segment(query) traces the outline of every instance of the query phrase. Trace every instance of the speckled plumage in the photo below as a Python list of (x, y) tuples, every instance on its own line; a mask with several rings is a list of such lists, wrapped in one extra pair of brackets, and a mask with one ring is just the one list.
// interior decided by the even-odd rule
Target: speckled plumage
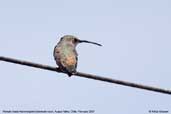
[(82, 42), (95, 44), (96, 45), (100, 46), (102, 45), (94, 42), (93, 42), (85, 40), (80, 40), (74, 36), (70, 35), (66, 35), (64, 36), (63, 36), (55, 47), (54, 49), (54, 53), (53, 53), (56, 63), (62, 71), (67, 73), (69, 77), (70, 76), (72, 75), (72, 74), (76, 72), (77, 64), (78, 59), (77, 58), (78, 55), (76, 51), (76, 47), (78, 43), (82, 43)]
[(77, 44), (73, 43), (73, 41), (76, 37), (69, 35), (65, 35), (67, 36), (62, 37), (58, 44), (55, 46), (54, 51), (54, 57), (56, 61), (57, 64), (62, 71), (67, 73), (70, 77), (72, 74), (72, 73), (76, 72), (77, 64), (77, 56), (78, 56), (75, 47), (76, 49), (76, 45)]

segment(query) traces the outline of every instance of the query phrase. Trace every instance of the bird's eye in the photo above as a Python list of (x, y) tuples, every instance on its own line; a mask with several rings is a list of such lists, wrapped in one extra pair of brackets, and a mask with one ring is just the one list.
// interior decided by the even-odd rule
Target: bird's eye
[(78, 40), (77, 39), (73, 39), (73, 43), (77, 43)]

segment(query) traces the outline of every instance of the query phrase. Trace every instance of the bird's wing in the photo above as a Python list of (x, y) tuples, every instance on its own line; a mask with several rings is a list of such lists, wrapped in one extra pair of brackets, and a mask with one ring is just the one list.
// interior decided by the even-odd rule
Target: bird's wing
[(75, 66), (75, 70), (77, 68), (78, 56), (77, 52), (75, 51), (77, 50), (74, 50), (76, 62)]
[(62, 66), (61, 61), (61, 55), (60, 57), (61, 53), (60, 55), (60, 50), (58, 46), (56, 45), (54, 49), (53, 55), (57, 65), (60, 67)]
[(56, 54), (57, 44), (54, 48), (53, 55), (55, 60), (56, 60), (56, 56), (55, 52)]

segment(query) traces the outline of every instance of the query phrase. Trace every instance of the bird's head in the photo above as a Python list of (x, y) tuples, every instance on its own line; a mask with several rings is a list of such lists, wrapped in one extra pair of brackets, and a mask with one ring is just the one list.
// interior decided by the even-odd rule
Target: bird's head
[(94, 44), (99, 46), (103, 46), (102, 45), (98, 43), (85, 40), (81, 40), (74, 36), (70, 35), (66, 35), (62, 37), (60, 41), (61, 42), (69, 43), (70, 44), (75, 46), (80, 43), (89, 43)]

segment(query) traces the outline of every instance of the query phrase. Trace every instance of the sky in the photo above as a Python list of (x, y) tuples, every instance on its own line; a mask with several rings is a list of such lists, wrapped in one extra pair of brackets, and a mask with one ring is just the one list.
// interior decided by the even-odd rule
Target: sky
[[(168, 0), (120, 0), (87, 0), (83, 1), (77, 0), (30, 0), (26, 1), (20, 0), (0, 0), (0, 56), (5, 56), (53, 66), (56, 66), (53, 56), (53, 49), (62, 36), (67, 35), (73, 35), (83, 40), (88, 40), (100, 43), (104, 46), (100, 47), (89, 44), (81, 44), (77, 46), (78, 55), (78, 64), (77, 71), (94, 74), (115, 79), (123, 80), (167, 89), (171, 89), (171, 69), (171, 52), (170, 54), (171, 46), (171, 2)], [(121, 114), (148, 114), (150, 110), (158, 111), (163, 110), (171, 114), (171, 96), (169, 95), (123, 86), (74, 76), (70, 78), (65, 74), (48, 71), (25, 66), (8, 63), (0, 61), (0, 111), (7, 110), (93, 110), (95, 114), (112, 114), (116, 113)]]

